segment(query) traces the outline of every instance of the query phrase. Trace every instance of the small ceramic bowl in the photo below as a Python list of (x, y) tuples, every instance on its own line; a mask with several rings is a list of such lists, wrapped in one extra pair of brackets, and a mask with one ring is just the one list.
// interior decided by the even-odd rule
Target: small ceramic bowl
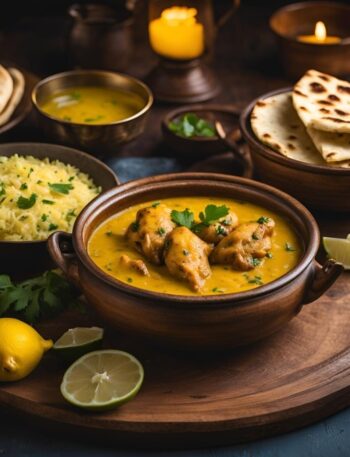
[[(0, 156), (11, 156), (15, 154), (26, 156), (30, 155), (38, 159), (48, 158), (53, 160), (56, 159), (68, 164), (74, 165), (92, 178), (96, 185), (101, 187), (104, 192), (118, 185), (119, 181), (114, 172), (101, 162), (93, 157), (80, 151), (70, 148), (57, 145), (38, 143), (10, 143), (0, 145)], [(54, 267), (54, 265), (47, 251), (46, 245), (46, 241), (0, 241), (0, 258), (1, 274), (8, 274), (13, 277), (19, 279), (33, 276)]]
[(284, 156), (278, 153), (262, 143), (257, 139), (251, 127), (251, 113), (257, 101), (266, 98), (285, 92), (290, 92), (293, 88), (284, 88), (279, 90), (267, 93), (250, 103), (242, 113), (240, 123), (242, 134), (248, 144), (256, 173), (261, 180), (278, 188), (294, 196), (304, 204), (309, 207), (323, 210), (332, 211), (346, 212), (350, 211), (350, 169), (340, 168), (333, 168), (321, 165), (315, 165), (294, 160)]
[[(89, 204), (77, 219), (72, 235), (62, 232), (55, 232), (48, 240), (48, 248), (54, 261), (76, 285), (80, 287), (88, 302), (106, 324), (119, 331), (151, 341), (193, 350), (215, 350), (247, 344), (266, 337), (280, 329), (301, 310), (302, 306), (315, 300), (331, 286), (344, 268), (330, 260), (322, 267), (314, 260), (319, 246), (319, 230), (313, 217), (299, 202), (282, 192), (264, 184), (233, 176), (209, 173), (183, 173), (146, 178), (122, 185), (102, 195)], [(287, 218), (298, 234), (304, 251), (298, 265), (288, 273), (272, 282), (252, 290), (233, 294), (206, 296), (180, 296), (143, 290), (124, 283), (111, 277), (96, 266), (87, 253), (87, 246), (91, 235), (98, 226), (109, 217), (137, 203), (158, 199), (160, 195), (164, 197), (207, 195), (220, 196), (252, 202), (275, 211)]]
[[(77, 147), (99, 156), (116, 154), (120, 145), (134, 139), (144, 131), (147, 115), (153, 103), (153, 95), (147, 86), (140, 81), (127, 75), (112, 72), (92, 70), (77, 70), (57, 74), (44, 79), (35, 86), (32, 95), (32, 100), (39, 117), (39, 122), (49, 138), (59, 143)], [(42, 110), (41, 105), (52, 93), (74, 86), (86, 86), (88, 85), (115, 88), (135, 93), (141, 97), (144, 103), (142, 109), (134, 115), (126, 119), (110, 123), (94, 125), (76, 123), (56, 118)]]
[(179, 157), (192, 160), (201, 160), (214, 155), (227, 151), (228, 147), (222, 142), (218, 136), (212, 137), (201, 137), (185, 138), (178, 135), (169, 128), (169, 123), (178, 119), (186, 113), (195, 113), (200, 117), (210, 122), (214, 125), (216, 121), (220, 121), (225, 128), (236, 141), (239, 137), (238, 125), (240, 112), (235, 108), (218, 104), (208, 104), (204, 105), (198, 104), (193, 105), (187, 105), (177, 109), (171, 110), (164, 118), (162, 122), (162, 130), (164, 138), (167, 144), (176, 152)]

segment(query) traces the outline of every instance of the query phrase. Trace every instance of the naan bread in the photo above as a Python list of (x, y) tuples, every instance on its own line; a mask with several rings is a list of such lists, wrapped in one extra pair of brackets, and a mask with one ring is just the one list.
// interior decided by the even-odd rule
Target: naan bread
[(251, 125), (254, 132), (259, 140), (276, 151), (289, 158), (300, 161), (320, 165), (325, 165), (324, 161), (312, 142), (306, 131), (293, 106), (292, 99), (292, 92), (278, 94), (266, 99), (259, 100), (252, 111), (251, 118)]
[(13, 80), (11, 76), (7, 70), (1, 65), (0, 66), (0, 112), (1, 114), (8, 103), (12, 95), (13, 91)]
[(307, 128), (311, 127), (318, 130), (333, 132), (350, 133), (350, 83), (320, 72), (313, 70), (309, 70), (298, 82), (295, 86), (293, 92), (293, 104), (298, 114)]
[(322, 156), (326, 161), (330, 163), (339, 162), (346, 160), (350, 160), (350, 134), (344, 133), (337, 133), (327, 132), (319, 130), (312, 128), (308, 128), (307, 130), (310, 136), (316, 147), (320, 152)]
[(13, 80), (13, 90), (12, 95), (8, 103), (5, 108), (0, 114), (0, 126), (1, 126), (8, 122), (22, 98), (24, 93), (25, 83), (24, 77), (20, 71), (14, 68), (9, 68), (9, 72)]

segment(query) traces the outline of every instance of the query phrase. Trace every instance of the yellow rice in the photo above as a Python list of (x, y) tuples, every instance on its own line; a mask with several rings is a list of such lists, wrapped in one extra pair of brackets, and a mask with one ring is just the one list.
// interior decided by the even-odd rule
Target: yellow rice
[[(44, 240), (55, 230), (60, 230), (71, 232), (76, 217), (80, 212), (100, 191), (89, 176), (83, 173), (77, 168), (71, 165), (65, 164), (57, 160), (53, 161), (46, 159), (37, 159), (31, 156), (22, 157), (17, 155), (9, 157), (0, 157), (0, 240), (16, 241)], [(30, 208), (22, 208), (32, 205)]]

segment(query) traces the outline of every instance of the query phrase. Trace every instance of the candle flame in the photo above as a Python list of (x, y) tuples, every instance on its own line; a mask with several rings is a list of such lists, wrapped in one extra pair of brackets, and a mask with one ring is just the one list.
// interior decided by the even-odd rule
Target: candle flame
[(195, 18), (198, 12), (197, 9), (193, 8), (181, 7), (172, 7), (166, 9), (162, 11), (161, 15), (164, 19), (168, 21), (185, 22), (189, 21), (191, 22), (195, 22)]
[(327, 36), (327, 30), (325, 25), (322, 21), (318, 21), (316, 24), (315, 29), (315, 35), (317, 39), (317, 40), (321, 41), (325, 41), (325, 40)]

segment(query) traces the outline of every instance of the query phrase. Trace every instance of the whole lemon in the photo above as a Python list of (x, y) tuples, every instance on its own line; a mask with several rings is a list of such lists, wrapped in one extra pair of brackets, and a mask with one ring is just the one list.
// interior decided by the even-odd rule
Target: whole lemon
[(0, 318), (0, 382), (16, 381), (22, 379), (30, 374), (34, 370), (41, 360), (44, 353), (53, 346), (52, 340), (45, 340), (29, 325), (19, 320), (11, 318)]

